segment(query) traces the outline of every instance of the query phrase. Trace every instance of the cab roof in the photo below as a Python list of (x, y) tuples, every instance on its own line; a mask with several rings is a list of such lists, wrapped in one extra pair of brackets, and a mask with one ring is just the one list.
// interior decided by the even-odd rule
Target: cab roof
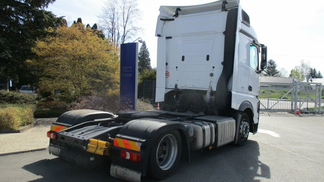
[[(177, 8), (179, 8), (182, 10), (178, 13), (181, 15), (187, 15), (205, 12), (212, 11), (222, 10), (222, 8), (223, 0), (219, 0), (221, 1), (217, 1), (205, 4), (188, 6), (161, 6), (159, 10), (161, 11), (159, 12), (172, 16), (174, 15)], [(226, 8), (229, 9), (235, 7), (237, 7), (239, 4), (240, 0), (227, 0)]]

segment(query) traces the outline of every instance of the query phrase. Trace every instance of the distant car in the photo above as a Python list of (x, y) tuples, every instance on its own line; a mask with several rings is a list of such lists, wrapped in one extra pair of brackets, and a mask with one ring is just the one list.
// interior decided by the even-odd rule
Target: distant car
[(5, 90), (5, 85), (4, 84), (0, 84), (0, 90)]
[(22, 85), (19, 91), (21, 93), (34, 93), (34, 92), (33, 88), (27, 85), (23, 85), (23, 87)]

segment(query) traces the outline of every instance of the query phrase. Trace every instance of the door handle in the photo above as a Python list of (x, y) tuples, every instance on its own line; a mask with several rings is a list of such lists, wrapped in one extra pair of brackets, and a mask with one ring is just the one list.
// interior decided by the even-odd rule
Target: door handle
[(248, 90), (251, 91), (252, 91), (252, 86), (249, 85)]

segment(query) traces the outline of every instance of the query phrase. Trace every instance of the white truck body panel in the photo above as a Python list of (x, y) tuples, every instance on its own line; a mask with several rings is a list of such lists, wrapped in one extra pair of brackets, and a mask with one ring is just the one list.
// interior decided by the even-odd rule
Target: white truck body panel
[[(181, 7), (181, 16), (173, 19), (174, 11), (177, 7), (171, 6), (161, 6), (156, 29), (156, 35), (158, 36), (157, 75), (156, 102), (164, 102), (164, 93), (174, 89), (175, 85), (180, 89), (208, 90), (211, 85), (212, 91), (216, 91), (217, 82), (222, 70), (222, 66), (224, 47), (224, 37), (223, 33), (225, 30), (227, 12), (221, 12), (222, 6), (222, 1), (218, 1), (212, 3), (194, 6), (185, 6)], [(230, 0), (225, 7), (234, 7), (238, 5), (239, 1), (235, 0)], [(169, 19), (167, 22), (160, 19)]]
[[(225, 36), (227, 16), (228, 12), (222, 10), (222, 1), (219, 1), (202, 5), (178, 7), (181, 9), (179, 17), (174, 18), (176, 6), (161, 6), (156, 31), (158, 37), (157, 78), (157, 83), (156, 102), (164, 102), (164, 94), (174, 89), (206, 90), (217, 91), (217, 85), (223, 69)], [(256, 73), (256, 68), (251, 68), (250, 46), (256, 38), (255, 32), (251, 26), (247, 26), (243, 21), (242, 9), (239, 5), (239, 1), (234, 0), (228, 1), (227, 8), (238, 7), (238, 15), (233, 74), (227, 86), (232, 95), (231, 107), (237, 111), (244, 101), (250, 102), (253, 107), (253, 112), (257, 113), (258, 101), (256, 97), (259, 93), (259, 77)], [(254, 122), (258, 123), (258, 113), (254, 117)]]
[[(167, 22), (169, 26), (164, 26), (163, 35), (158, 39), (157, 78), (157, 88), (156, 101), (160, 102), (164, 101), (164, 93), (174, 88), (176, 84), (181, 89), (188, 89), (207, 90), (210, 85), (216, 85), (222, 69), (221, 63), (223, 59), (224, 46), (224, 37), (223, 33), (225, 28), (226, 13), (222, 13), (220, 10), (215, 12), (201, 13), (197, 15), (184, 15), (171, 22)], [(208, 55), (210, 60), (210, 61), (205, 60)], [(211, 88), (215, 91), (216, 87)], [(217, 24), (212, 22), (220, 22)], [(213, 73), (213, 77), (209, 76)]]

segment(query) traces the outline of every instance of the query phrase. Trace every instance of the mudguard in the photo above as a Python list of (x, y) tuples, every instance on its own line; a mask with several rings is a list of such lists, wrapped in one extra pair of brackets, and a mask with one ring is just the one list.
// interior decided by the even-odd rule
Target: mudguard
[(237, 144), (238, 142), (239, 128), (239, 123), (241, 119), (241, 116), (239, 112), (234, 112), (233, 117), (235, 119), (236, 127), (235, 135), (234, 144)]
[(189, 160), (190, 152), (189, 135), (184, 125), (177, 122), (159, 119), (149, 118), (144, 118), (140, 119), (136, 119), (130, 121), (124, 125), (116, 136), (115, 141), (116, 138), (129, 140), (141, 143), (140, 150), (139, 152), (141, 157), (141, 162), (135, 162), (127, 160), (120, 158), (120, 150), (127, 150), (127, 149), (114, 146), (111, 147), (111, 152), (112, 164), (124, 167), (132, 170), (140, 172), (144, 177), (147, 172), (147, 168), (151, 150), (154, 145), (157, 141), (158, 137), (164, 132), (174, 130), (178, 130), (181, 136), (182, 140), (182, 145), (183, 149), (183, 153)]
[[(254, 110), (252, 105), (249, 101), (246, 101), (242, 102), (242, 103), (239, 108), (239, 111), (244, 112), (248, 109), (249, 112), (246, 113), (249, 115), (250, 119), (250, 132), (253, 132), (251, 133), (256, 134), (258, 130), (258, 123), (254, 123), (253, 118), (253, 110)], [(260, 102), (259, 101), (257, 110), (258, 114), (258, 118), (259, 116), (260, 106)]]
[(243, 101), (245, 102), (242, 102), (239, 108), (240, 109), (238, 110), (243, 112), (247, 109), (251, 109), (253, 112), (253, 107), (251, 103), (247, 101)]
[(67, 126), (71, 126), (88, 121), (96, 119), (111, 118), (115, 115), (109, 112), (96, 110), (82, 109), (80, 110), (74, 110), (63, 113), (57, 120), (55, 123), (59, 123)]

